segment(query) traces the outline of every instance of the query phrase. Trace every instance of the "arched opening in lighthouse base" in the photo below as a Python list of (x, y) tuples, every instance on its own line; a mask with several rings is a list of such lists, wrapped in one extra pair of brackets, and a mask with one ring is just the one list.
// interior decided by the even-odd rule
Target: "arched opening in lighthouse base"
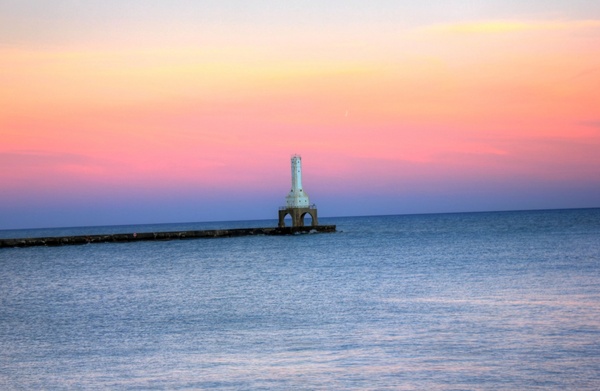
[[(280, 225), (278, 226), (292, 226), (293, 224), (292, 216), (290, 213), (286, 213), (286, 214), (283, 219), (284, 220), (280, 220)], [(281, 225), (281, 222), (283, 222), (283, 225)]]
[(313, 226), (313, 219), (312, 214), (311, 214), (307, 212), (301, 215), (301, 226)]
[(286, 218), (289, 216), (291, 217), (291, 227), (318, 226), (317, 209), (313, 207), (310, 208), (283, 208), (279, 210), (279, 227), (286, 227), (290, 222), (290, 218)]

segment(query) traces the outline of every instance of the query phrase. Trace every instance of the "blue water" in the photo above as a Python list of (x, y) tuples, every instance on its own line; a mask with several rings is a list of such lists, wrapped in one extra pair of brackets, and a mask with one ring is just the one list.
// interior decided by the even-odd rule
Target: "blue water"
[[(0, 389), (104, 389), (335, 390), (353, 389), (396, 390), (600, 390), (600, 209), (450, 214), (321, 219), (323, 224), (337, 224), (340, 233), (84, 245), (46, 248), (0, 249)], [(152, 226), (38, 231), (18, 231), (19, 236), (45, 236), (49, 233), (80, 234), (153, 230)], [(160, 230), (274, 225), (275, 221), (260, 222), (163, 225)], [(2, 232), (6, 238), (15, 232)]]

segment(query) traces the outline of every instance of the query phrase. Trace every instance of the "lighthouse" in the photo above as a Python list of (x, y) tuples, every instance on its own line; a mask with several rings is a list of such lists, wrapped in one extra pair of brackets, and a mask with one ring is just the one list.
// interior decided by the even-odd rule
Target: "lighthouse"
[(302, 182), (302, 161), (301, 156), (297, 155), (293, 155), (291, 159), (291, 170), (292, 186), (291, 190), (286, 198), (286, 206), (289, 208), (306, 208), (310, 205), (309, 201), (309, 197), (307, 193), (303, 191)]
[(285, 227), (285, 222), (284, 220), (287, 215), (291, 216), (293, 227), (300, 227), (304, 226), (304, 219), (307, 214), (312, 218), (312, 226), (318, 226), (317, 211), (316, 206), (310, 204), (308, 195), (304, 190), (302, 184), (302, 159), (300, 155), (293, 155), (291, 158), (291, 172), (292, 186), (290, 191), (286, 197), (286, 206), (280, 208), (279, 213), (279, 227)]

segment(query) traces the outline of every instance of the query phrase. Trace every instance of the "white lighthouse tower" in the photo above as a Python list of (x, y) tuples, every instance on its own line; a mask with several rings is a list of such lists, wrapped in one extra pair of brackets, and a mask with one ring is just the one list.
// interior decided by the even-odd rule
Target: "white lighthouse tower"
[(317, 211), (316, 206), (310, 204), (308, 195), (304, 190), (302, 186), (302, 160), (300, 155), (292, 155), (291, 162), (292, 187), (286, 198), (286, 206), (280, 208), (279, 213), (279, 227), (285, 227), (285, 217), (290, 214), (292, 221), (292, 227), (304, 227), (304, 219), (307, 214), (312, 218), (312, 226), (318, 226)]
[(302, 183), (302, 163), (301, 156), (297, 155), (293, 155), (291, 159), (292, 186), (291, 190), (286, 198), (286, 206), (289, 208), (308, 208), (310, 204), (308, 194), (303, 190)]

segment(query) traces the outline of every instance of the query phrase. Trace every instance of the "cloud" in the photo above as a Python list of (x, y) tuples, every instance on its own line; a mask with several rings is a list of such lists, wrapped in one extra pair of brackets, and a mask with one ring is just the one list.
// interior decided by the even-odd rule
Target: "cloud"
[(528, 21), (506, 20), (499, 20), (497, 21), (487, 21), (432, 25), (424, 27), (422, 30), (426, 32), (450, 34), (486, 34), (505, 33), (529, 31), (574, 30), (592, 28), (600, 28), (600, 20), (553, 21)]
[(0, 153), (0, 163), (4, 164), (24, 166), (23, 165), (33, 166), (44, 165), (71, 164), (82, 164), (87, 162), (90, 159), (84, 155), (71, 153), (54, 153), (42, 151), (13, 151), (11, 152), (4, 152)]
[(600, 120), (591, 120), (589, 121), (582, 121), (578, 122), (578, 124), (583, 126), (596, 128), (599, 129), (600, 129)]
[(600, 72), (600, 67), (592, 67), (594, 68), (589, 68), (582, 71), (578, 73), (571, 77), (571, 80), (573, 80), (586, 77), (593, 76), (599, 72)]
[(0, 176), (0, 179), (4, 180), (21, 182), (34, 178), (37, 180), (47, 180), (49, 176), (65, 175), (69, 176), (73, 176), (93, 174), (105, 174), (107, 170), (107, 162), (99, 160), (95, 158), (81, 154), (39, 151), (31, 150), (20, 150), (0, 153), (0, 166), (5, 167), (10, 167), (10, 170), (4, 170)]

